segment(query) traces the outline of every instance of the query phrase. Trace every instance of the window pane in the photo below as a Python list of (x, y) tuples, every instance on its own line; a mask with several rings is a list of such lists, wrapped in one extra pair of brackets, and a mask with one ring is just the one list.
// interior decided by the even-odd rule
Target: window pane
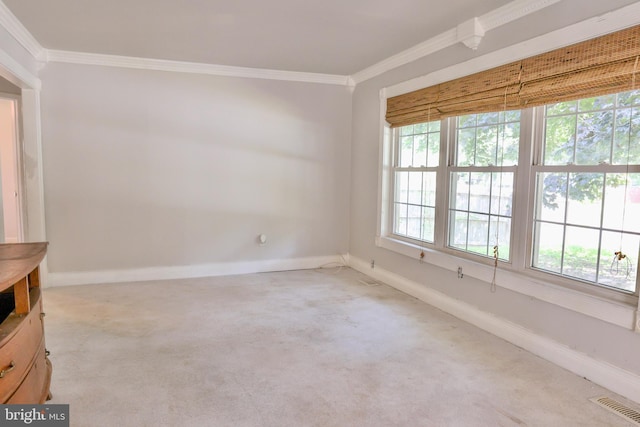
[(401, 167), (408, 167), (412, 165), (413, 161), (413, 136), (400, 137), (400, 147), (399, 154), (400, 156), (398, 164)]
[(485, 113), (458, 117), (456, 133), (457, 140), (456, 161), (456, 166), (511, 166), (517, 164), (519, 150), (518, 146), (520, 133), (520, 111)]
[(520, 122), (521, 116), (521, 111), (519, 110), (508, 110), (510, 111), (501, 112), (500, 115), (500, 121), (509, 122)]
[(566, 115), (568, 116), (548, 117), (546, 120), (544, 158), (544, 165), (565, 165), (574, 161), (575, 131), (577, 119), (575, 115)]
[(400, 202), (404, 202), (404, 203), (408, 202), (408, 198), (409, 190), (408, 192), (409, 184), (408, 178), (410, 173), (406, 172), (396, 172), (395, 177), (395, 200), (393, 201)]
[[(635, 291), (635, 287), (638, 268), (638, 260), (640, 244), (640, 236), (628, 234), (608, 232), (603, 232), (602, 238), (600, 263), (601, 267), (598, 281), (602, 284), (631, 292)], [(620, 251), (624, 255), (620, 260), (615, 253)]]
[(565, 114), (575, 112), (577, 111), (577, 101), (571, 101), (569, 102), (564, 102), (548, 105), (546, 108), (546, 116)]
[[(521, 111), (500, 111), (458, 117), (456, 124), (456, 166), (460, 167), (473, 166), (477, 169), (472, 172), (452, 172), (449, 200), (450, 209), (449, 234), (448, 246), (489, 257), (493, 257), (493, 247), (496, 240), (500, 241), (499, 235), (505, 233), (502, 238), (506, 248), (499, 258), (509, 260), (509, 245), (511, 226), (511, 217), (514, 193), (514, 172), (495, 172), (496, 167), (518, 165)], [(498, 219), (498, 215), (506, 217)]]
[(427, 132), (428, 128), (428, 123), (418, 123), (420, 124), (415, 124), (414, 127), (413, 133), (416, 134), (423, 134)]
[(460, 166), (469, 166), (475, 164), (475, 127), (470, 129), (462, 129), (458, 130), (457, 153), (456, 165)]
[[(493, 247), (497, 240), (503, 248), (499, 258), (508, 261), (510, 252), (511, 211), (513, 188), (513, 172), (453, 172), (451, 176), (451, 198), (450, 217), (449, 246), (479, 254), (486, 257), (493, 257)], [(498, 215), (505, 215), (498, 219)]]
[(491, 202), (491, 173), (472, 172), (470, 176), (469, 205), (468, 211), (485, 213), (489, 213)]
[(408, 216), (407, 208), (408, 206), (406, 204), (396, 203), (394, 213), (394, 234), (406, 235), (407, 231), (407, 214)]
[[(440, 122), (430, 122), (401, 127), (395, 135), (396, 152), (398, 153), (398, 161), (395, 165), (393, 193), (394, 206), (392, 223), (393, 234), (418, 240), (433, 242), (436, 193), (436, 182), (437, 172), (433, 170), (424, 170), (428, 167), (437, 167), (439, 161), (440, 145)], [(410, 170), (397, 170), (400, 168), (413, 168)]]
[(537, 203), (537, 219), (556, 222), (564, 222), (565, 218), (566, 200), (568, 173), (540, 173), (537, 177), (538, 188)]
[(640, 90), (625, 92), (618, 94), (618, 103), (617, 105), (622, 107), (627, 106), (640, 105)]
[(408, 172), (409, 177), (408, 180), (408, 203), (413, 204), (420, 205), (422, 200), (422, 172)]
[(449, 245), (453, 247), (466, 250), (467, 234), (468, 212), (451, 211), (450, 218), (450, 228)]
[(608, 174), (605, 192), (605, 199), (603, 217), (603, 227), (607, 229), (618, 230), (630, 232), (640, 232), (640, 173), (628, 174), (628, 181), (625, 174)]
[(476, 125), (476, 115), (470, 114), (472, 115), (467, 115), (459, 116), (457, 119), (458, 124), (458, 128), (469, 127), (475, 127)]
[(612, 164), (627, 164), (628, 160), (635, 157), (635, 147), (640, 147), (640, 144), (631, 143), (631, 119), (632, 109), (630, 108), (616, 110), (616, 116), (614, 133), (613, 156)]
[(427, 164), (428, 167), (436, 167), (439, 165), (440, 145), (440, 136), (439, 132), (435, 133), (428, 134), (428, 141)]
[(640, 108), (636, 107), (632, 109), (628, 108), (616, 111), (616, 119), (614, 136), (613, 155), (613, 163), (625, 165), (628, 164), (640, 164), (640, 136)]
[(423, 175), (423, 182), (422, 205), (427, 206), (435, 207), (436, 197), (436, 181), (437, 177), (436, 172), (424, 172)]
[(423, 210), (423, 231), (422, 240), (429, 242), (434, 242), (435, 218), (435, 208), (424, 207)]
[(401, 127), (399, 131), (399, 145), (397, 166), (405, 168), (408, 167), (420, 168), (425, 167), (436, 167), (439, 162), (440, 127), (439, 122), (433, 122), (431, 123), (421, 123), (409, 126)]
[[(499, 259), (507, 261), (510, 257), (511, 218), (498, 217), (492, 216), (490, 219), (489, 236), (488, 255), (492, 257), (494, 256), (493, 250), (494, 246), (498, 246), (498, 255)], [(524, 242), (524, 235), (522, 240)]]
[(563, 266), (562, 274), (589, 281), (595, 282), (598, 263), (599, 230), (567, 226), (566, 230)]
[(611, 94), (602, 96), (582, 99), (578, 103), (579, 111), (589, 111), (605, 109), (610, 109), (615, 106), (616, 100), (616, 94)]
[(453, 172), (451, 175), (451, 190), (452, 194), (450, 198), (450, 202), (451, 208), (461, 210), (469, 210), (469, 205), (470, 173), (464, 172)]
[(469, 214), (467, 251), (477, 253), (485, 256), (489, 255), (488, 251), (489, 227), (489, 215), (473, 214)]
[(406, 125), (408, 126), (403, 126), (399, 128), (400, 130), (400, 135), (403, 136), (408, 135), (412, 135), (413, 133), (414, 125)]
[(413, 160), (410, 166), (417, 167), (425, 167), (427, 164), (427, 136), (424, 134), (414, 135), (413, 144)]
[(577, 142), (575, 163), (583, 165), (596, 165), (605, 162), (610, 163), (613, 125), (613, 112), (610, 110), (580, 114), (578, 117), (578, 124), (576, 134), (576, 142)]
[[(637, 267), (633, 260), (638, 254), (638, 235), (640, 228), (640, 193), (640, 172), (622, 173), (608, 165), (634, 165), (640, 163), (640, 90), (594, 97), (572, 102), (546, 106), (545, 131), (543, 145), (545, 165), (551, 165), (559, 172), (537, 174), (534, 247), (532, 263), (534, 267), (628, 291), (635, 291), (635, 279), (618, 278), (622, 259), (614, 262), (614, 253), (619, 250), (634, 252), (633, 256), (622, 258), (630, 261), (634, 275)], [(590, 172), (575, 172), (580, 165), (590, 166)], [(564, 167), (573, 161), (577, 166)], [(624, 245), (620, 242), (630, 240)]]
[(512, 212), (513, 189), (514, 179), (514, 174), (510, 172), (505, 172), (501, 173), (498, 172), (491, 174), (492, 178), (491, 199), (491, 213), (507, 216), (511, 216)]
[(572, 224), (599, 227), (600, 223), (602, 207), (602, 197), (604, 174), (598, 173), (577, 173), (569, 175), (569, 199), (567, 205), (567, 223)]
[(498, 137), (498, 147), (499, 151), (497, 164), (503, 166), (512, 166), (518, 164), (519, 146), (520, 124), (519, 122), (517, 123), (509, 123), (500, 126)]
[(422, 221), (421, 215), (422, 213), (422, 209), (420, 206), (408, 205), (408, 215), (407, 236), (418, 239), (421, 237), (422, 233), (421, 227)]
[(536, 237), (534, 247), (532, 265), (537, 268), (557, 273), (562, 273), (562, 253), (564, 234), (564, 227), (560, 225), (538, 222), (536, 225)]
[(497, 126), (482, 126), (477, 128), (475, 156), (475, 166), (482, 166), (497, 165), (497, 143), (498, 131)]
[(489, 113), (483, 113), (477, 114), (477, 124), (478, 126), (490, 124), (498, 124), (499, 112), (491, 112)]

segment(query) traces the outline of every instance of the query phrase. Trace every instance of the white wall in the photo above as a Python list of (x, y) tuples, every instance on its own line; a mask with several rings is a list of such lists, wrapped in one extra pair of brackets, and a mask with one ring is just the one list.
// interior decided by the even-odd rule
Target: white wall
[(467, 277), (459, 281), (456, 273), (375, 246), (377, 227), (375, 214), (378, 208), (378, 183), (380, 111), (379, 93), (381, 89), (430, 73), (585, 19), (632, 2), (620, 1), (601, 2), (596, 1), (565, 0), (538, 13), (487, 33), (477, 51), (472, 51), (459, 44), (359, 84), (355, 89), (353, 103), (351, 190), (350, 253), (358, 259), (368, 261), (373, 259), (378, 267), (418, 283), (426, 288), (435, 290), (454, 300), (476, 307), (483, 311), (554, 341), (595, 359), (609, 363), (631, 372), (640, 373), (640, 335), (630, 330), (499, 287), (496, 293), (491, 293), (489, 283)]
[[(51, 63), (39, 73), (43, 83), (41, 99), (47, 236), (50, 242), (48, 264), (51, 273), (84, 272), (320, 256), (341, 254), (348, 250), (348, 225), (351, 104), (351, 93), (347, 87)], [(256, 240), (260, 233), (267, 234), (267, 245), (259, 246)]]

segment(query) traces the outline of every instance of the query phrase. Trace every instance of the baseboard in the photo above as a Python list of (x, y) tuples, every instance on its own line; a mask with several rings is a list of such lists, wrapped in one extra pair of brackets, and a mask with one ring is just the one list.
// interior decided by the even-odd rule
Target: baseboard
[(471, 305), (448, 296), (440, 292), (379, 267), (372, 268), (369, 262), (350, 255), (347, 259), (350, 267), (448, 313), (482, 329), (580, 376), (585, 378), (633, 401), (640, 403), (640, 375), (628, 371), (606, 362), (595, 359), (558, 342), (534, 333), (521, 326), (499, 317), (481, 310)]
[(77, 272), (49, 272), (46, 279), (45, 287), (49, 287), (109, 283), (133, 282), (140, 281), (181, 279), (216, 276), (245, 274), (267, 272), (292, 270), (309, 269), (332, 263), (346, 263), (346, 256), (335, 255), (323, 256), (299, 258), (218, 263), (178, 266), (155, 267), (132, 269)]

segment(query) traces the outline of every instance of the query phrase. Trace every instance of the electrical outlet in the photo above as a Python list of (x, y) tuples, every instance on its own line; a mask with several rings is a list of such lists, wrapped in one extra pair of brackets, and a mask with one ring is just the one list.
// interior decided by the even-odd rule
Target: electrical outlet
[(457, 275), (459, 279), (462, 279), (464, 276), (462, 267), (458, 267), (457, 271)]
[(375, 260), (371, 260), (370, 268), (371, 266), (372, 270), (375, 266)]

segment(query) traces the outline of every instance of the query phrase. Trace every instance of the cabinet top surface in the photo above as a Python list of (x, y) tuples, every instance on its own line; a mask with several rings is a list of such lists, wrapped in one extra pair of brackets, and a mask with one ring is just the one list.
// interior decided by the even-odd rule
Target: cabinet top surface
[(12, 286), (16, 282), (27, 275), (38, 266), (46, 254), (47, 242), (40, 242), (36, 243), (0, 244), (0, 291)]

